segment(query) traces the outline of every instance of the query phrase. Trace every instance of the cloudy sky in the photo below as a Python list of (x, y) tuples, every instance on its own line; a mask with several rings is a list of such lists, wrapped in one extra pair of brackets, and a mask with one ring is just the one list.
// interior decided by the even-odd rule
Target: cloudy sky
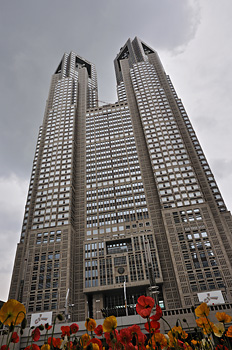
[(39, 126), (42, 121), (51, 76), (57, 67), (64, 52), (73, 51), (95, 64), (97, 69), (100, 99), (107, 102), (116, 102), (116, 84), (114, 75), (113, 60), (128, 38), (137, 36), (153, 48), (158, 51), (166, 71), (170, 76), (178, 94), (183, 101), (213, 171), (229, 210), (232, 210), (232, 169), (231, 144), (232, 126), (231, 122), (232, 110), (231, 96), (232, 78), (232, 44), (231, 40), (232, 26), (231, 16), (232, 10), (232, 0), (71, 0), (7, 0), (0, 3), (0, 46), (1, 50), (0, 95), (1, 110), (0, 125), (0, 245), (0, 300), (7, 300), (8, 293), (16, 246), (19, 239), (32, 163)]

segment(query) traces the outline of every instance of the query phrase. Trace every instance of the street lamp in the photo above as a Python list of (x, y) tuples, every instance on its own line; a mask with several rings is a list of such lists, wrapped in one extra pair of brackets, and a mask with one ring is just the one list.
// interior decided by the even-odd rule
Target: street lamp
[(99, 303), (100, 303), (100, 299), (94, 301), (96, 301), (96, 319), (98, 319), (98, 313), (101, 312), (98, 307)]

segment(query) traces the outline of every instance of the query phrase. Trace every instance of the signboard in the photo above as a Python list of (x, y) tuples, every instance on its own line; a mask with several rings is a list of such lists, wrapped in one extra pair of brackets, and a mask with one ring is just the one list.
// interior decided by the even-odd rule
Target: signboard
[(31, 316), (31, 320), (30, 327), (35, 326), (33, 327), (37, 327), (42, 324), (43, 325), (45, 325), (47, 323), (51, 325), (52, 323), (52, 312), (43, 312), (45, 313), (40, 313), (32, 314)]
[(212, 305), (223, 304), (225, 303), (221, 290), (217, 290), (219, 291), (213, 291), (201, 293), (197, 293), (199, 301), (201, 302), (205, 302), (208, 305)]

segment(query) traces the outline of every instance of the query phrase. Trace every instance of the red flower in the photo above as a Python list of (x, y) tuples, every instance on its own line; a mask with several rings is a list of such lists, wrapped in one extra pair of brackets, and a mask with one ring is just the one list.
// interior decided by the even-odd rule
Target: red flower
[(160, 330), (160, 323), (156, 321), (151, 321), (150, 324), (150, 331), (149, 328), (149, 324), (147, 321), (145, 324), (145, 329), (147, 330), (148, 334), (149, 332), (154, 333), (158, 333), (160, 332), (159, 328)]
[(99, 346), (99, 350), (102, 350), (102, 344), (101, 340), (96, 338), (91, 338), (93, 339), (90, 339), (86, 345), (87, 348), (91, 343), (95, 344), (94, 343), (98, 345)]
[(132, 334), (130, 329), (128, 328), (123, 328), (125, 329), (121, 329), (120, 332), (119, 336), (119, 340), (122, 344), (126, 345), (131, 342), (132, 338)]
[(130, 330), (132, 334), (133, 335), (137, 334), (141, 332), (141, 330), (140, 326), (136, 325), (133, 325), (127, 328), (131, 329)]
[(153, 307), (154, 307), (154, 303), (155, 303), (153, 298), (144, 296), (140, 296), (138, 299), (137, 303), (136, 308), (137, 313), (142, 317), (145, 318), (149, 317)]
[(79, 328), (79, 326), (75, 323), (73, 323), (70, 327), (71, 334), (74, 334), (78, 332)]
[(126, 349), (129, 350), (134, 350), (139, 349), (132, 344), (133, 343), (128, 343)]
[(1, 350), (9, 350), (9, 346), (8, 348), (7, 345), (2, 345), (0, 349)]
[(36, 344), (32, 343), (32, 344), (28, 346), (23, 350), (40, 350), (39, 346)]
[(103, 332), (103, 326), (102, 325), (98, 325), (94, 330), (94, 331), (97, 336), (102, 336)]
[[(111, 332), (105, 332), (104, 334), (106, 341), (107, 344), (111, 347), (113, 347), (115, 344), (115, 341), (112, 339), (114, 339), (118, 340), (118, 332), (119, 331), (115, 330), (114, 331), (111, 335)], [(118, 343), (118, 342), (116, 343), (117, 345)], [(113, 338), (112, 337), (113, 335)]]
[(45, 325), (45, 329), (48, 330), (49, 330), (53, 327), (47, 323)]
[(40, 331), (38, 327), (36, 328), (32, 331), (31, 337), (32, 336), (33, 341), (38, 341), (40, 338)]
[(53, 345), (53, 347), (56, 340), (56, 338), (52, 337), (54, 338), (50, 337), (49, 337), (47, 341), (47, 342), (51, 347), (51, 342)]
[(18, 343), (19, 341), (19, 337), (17, 333), (18, 332), (13, 332), (11, 338), (11, 342), (14, 343)]
[(62, 339), (66, 334), (69, 338), (70, 334), (70, 327), (68, 326), (63, 326), (61, 327), (62, 335), (61, 334)]
[(53, 347), (58, 348), (60, 348), (60, 346), (62, 342), (63, 341), (59, 338), (49, 337), (47, 343), (48, 341), (48, 343), (51, 347), (51, 339), (52, 341)]
[(158, 321), (162, 316), (162, 310), (158, 304), (156, 306), (156, 314), (151, 316), (150, 319), (153, 321)]
[(220, 345), (217, 345), (215, 350), (228, 350), (228, 348), (224, 345), (218, 344)]
[(146, 336), (142, 333), (141, 328), (137, 325), (132, 325), (134, 326), (130, 326), (129, 328), (133, 338), (135, 340), (136, 344), (136, 345), (141, 344), (145, 342)]

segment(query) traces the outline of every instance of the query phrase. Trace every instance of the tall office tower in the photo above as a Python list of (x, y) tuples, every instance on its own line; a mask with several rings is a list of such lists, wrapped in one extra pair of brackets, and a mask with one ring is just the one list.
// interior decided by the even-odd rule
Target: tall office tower
[(163, 68), (156, 52), (136, 37), (126, 42), (114, 61), (117, 81), (118, 102), (98, 107), (95, 66), (72, 52), (64, 55), (52, 79), (42, 127), (40, 128), (20, 241), (17, 251), (9, 297), (18, 299), (25, 304), (29, 314), (49, 310), (64, 312), (67, 298), (66, 310), (74, 321), (85, 319), (87, 315), (100, 318), (100, 310), (104, 309), (106, 313), (117, 313), (124, 308), (124, 289), (126, 285), (127, 305), (134, 305), (139, 295), (147, 293), (150, 283), (159, 287), (158, 302), (166, 310), (188, 307), (199, 302), (197, 292), (221, 291), (226, 302), (231, 301), (232, 279), (232, 222), (209, 166), (184, 108)]

